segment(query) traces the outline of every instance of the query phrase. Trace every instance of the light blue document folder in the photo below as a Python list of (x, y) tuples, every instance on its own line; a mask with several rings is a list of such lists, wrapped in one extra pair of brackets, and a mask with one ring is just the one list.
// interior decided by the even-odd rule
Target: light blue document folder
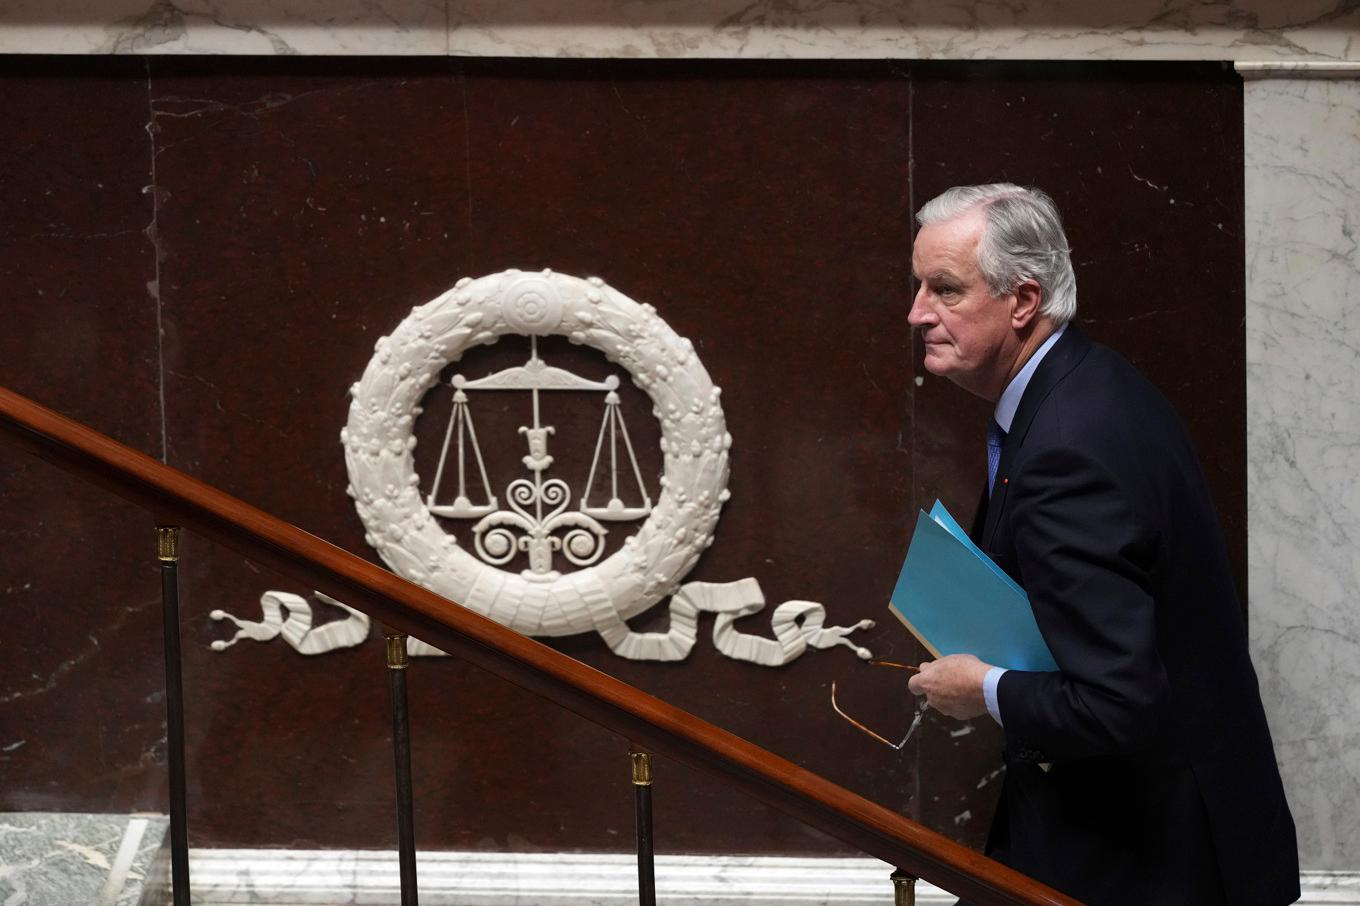
[(1011, 669), (1054, 672), (1058, 667), (1041, 635), (1024, 590), (977, 547), (938, 500), (929, 514), (921, 510), (905, 561), (891, 597), (890, 609), (935, 657), (970, 652), (986, 663)]

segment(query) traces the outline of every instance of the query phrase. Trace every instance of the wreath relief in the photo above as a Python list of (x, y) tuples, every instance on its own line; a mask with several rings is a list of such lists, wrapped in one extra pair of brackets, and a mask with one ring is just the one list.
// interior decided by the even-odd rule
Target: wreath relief
[[(848, 627), (826, 627), (823, 605), (805, 601), (782, 602), (772, 613), (772, 639), (737, 632), (734, 621), (764, 608), (765, 600), (754, 577), (727, 583), (681, 582), (713, 539), (727, 491), (731, 445), (719, 394), (689, 341), (677, 335), (650, 305), (638, 303), (597, 279), (510, 270), (480, 278), (460, 280), (451, 290), (412, 311), (388, 337), (381, 338), (361, 379), (352, 387), (348, 423), (341, 433), (350, 487), (368, 542), (394, 572), (513, 629), (537, 637), (597, 632), (615, 653), (634, 660), (684, 660), (695, 643), (700, 611), (715, 612), (714, 645), (729, 657), (770, 666), (787, 664), (807, 649), (845, 645), (867, 660), (871, 654), (846, 636), (874, 624), (867, 619)], [(549, 365), (538, 356), (537, 337), (557, 334), (600, 351), (650, 397), (660, 428), (664, 470), (654, 502), (619, 410), (616, 375), (597, 382)], [(493, 343), (506, 334), (531, 338), (529, 362), (476, 380), (456, 374), (451, 382), (454, 404), (432, 489), (423, 497), (414, 464), (414, 424), (443, 370), (475, 345)], [(235, 638), (212, 643), (220, 651), (245, 638), (265, 641), (280, 635), (300, 653), (312, 654), (360, 644), (368, 635), (368, 617), (347, 607), (347, 618), (313, 628), (309, 602), (299, 596), (271, 590), (262, 596), (263, 621), (246, 621), (217, 610), (210, 616), (237, 624)], [(565, 482), (551, 475), (553, 425), (541, 423), (540, 396), (557, 390), (598, 391), (605, 411), (589, 479), (577, 498)], [(499, 498), (488, 481), (473, 421), (470, 394), (513, 390), (533, 394), (533, 423), (518, 429), (526, 445), (525, 476), (510, 483)], [(625, 622), (670, 596), (668, 631), (636, 633)], [(605, 523), (634, 523), (642, 522), (615, 552), (604, 557)], [(437, 517), (476, 521), (461, 542)], [(608, 474), (609, 501), (589, 501), (596, 474)], [(500, 568), (523, 552), (530, 567), (518, 572)], [(411, 654), (442, 654), (431, 646), (411, 639)], [(439, 503), (440, 488), (457, 482), (451, 503)], [(468, 490), (478, 476), (484, 500)]]

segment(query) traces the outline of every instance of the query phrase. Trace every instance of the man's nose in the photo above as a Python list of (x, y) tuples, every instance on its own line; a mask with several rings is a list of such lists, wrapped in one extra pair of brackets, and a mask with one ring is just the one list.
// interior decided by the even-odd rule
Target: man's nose
[(932, 323), (934, 314), (926, 298), (925, 287), (918, 289), (908, 315), (908, 323), (915, 328)]

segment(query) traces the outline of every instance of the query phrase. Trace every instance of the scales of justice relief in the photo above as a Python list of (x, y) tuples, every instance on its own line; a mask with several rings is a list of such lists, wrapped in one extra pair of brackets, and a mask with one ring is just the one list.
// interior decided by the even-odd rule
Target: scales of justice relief
[[(822, 604), (787, 600), (772, 611), (772, 639), (736, 631), (733, 622), (766, 606), (755, 577), (722, 583), (683, 580), (713, 539), (727, 490), (731, 446), (719, 394), (689, 341), (678, 336), (655, 312), (596, 279), (510, 270), (476, 279), (464, 278), (446, 293), (411, 311), (389, 336), (380, 339), (361, 379), (352, 386), (348, 423), (341, 433), (350, 487), (368, 542), (397, 574), (520, 632), (551, 637), (594, 632), (618, 655), (637, 660), (673, 661), (686, 659), (696, 641), (700, 612), (714, 613), (714, 646), (726, 656), (769, 666), (785, 665), (808, 649), (845, 645), (867, 660), (871, 654), (847, 638), (851, 631), (873, 627), (869, 619), (850, 626), (827, 627)], [(315, 626), (310, 601), (295, 594), (268, 590), (259, 598), (264, 618), (252, 622), (215, 609), (211, 618), (235, 623), (235, 636), (211, 644), (219, 652), (244, 639), (266, 641), (281, 637), (302, 655), (356, 646), (369, 636), (369, 617), (319, 592), (314, 596), (347, 612), (347, 617)], [(628, 371), (634, 383), (649, 396), (660, 425), (664, 467), (655, 501), (650, 494), (620, 408), (618, 375), (595, 381), (549, 364), (539, 356), (538, 337), (552, 334), (594, 348)], [(545, 398), (558, 391), (589, 391), (603, 398), (603, 415), (586, 481), (579, 496), (550, 471), (555, 459), (549, 445), (556, 428), (544, 420)], [(452, 393), (452, 408), (433, 480), (423, 495), (414, 465), (414, 425), (429, 392)], [(524, 392), (531, 396), (531, 424), (520, 426), (514, 447), (476, 434), (473, 403), (487, 393)], [(439, 375), (473, 346), (493, 343), (509, 334), (530, 338), (528, 362), (476, 379), (459, 373), (443, 385)], [(483, 448), (517, 455), (525, 470), (497, 495), (487, 474)], [(666, 632), (633, 632), (626, 621), (670, 597)], [(605, 557), (606, 524), (637, 528), (614, 552)], [(610, 499), (592, 504), (589, 494), (606, 469)], [(441, 655), (440, 650), (411, 638), (411, 655)], [(522, 554), (528, 568), (503, 569)], [(469, 492), (472, 468), (482, 491)], [(452, 496), (440, 489), (457, 480)]]
[[(518, 552), (527, 552), (530, 568), (521, 574), (531, 579), (550, 580), (561, 575), (552, 568), (553, 553), (560, 550), (571, 564), (585, 568), (599, 559), (607, 532), (601, 522), (630, 522), (646, 517), (652, 508), (631, 441), (619, 409), (619, 378), (612, 374), (601, 383), (546, 364), (538, 355), (537, 336), (530, 336), (531, 354), (528, 363), (472, 381), (457, 373), (452, 379), (453, 405), (433, 484), (425, 503), (432, 514), (453, 519), (480, 519), (472, 528), (476, 552), (483, 561), (499, 567), (511, 561)], [(540, 393), (547, 391), (596, 391), (604, 394), (604, 415), (578, 510), (567, 510), (572, 495), (569, 486), (559, 478), (543, 478), (554, 460), (547, 450), (554, 426), (542, 424)], [(505, 494), (510, 510), (501, 509), (494, 495), (475, 432), (468, 391), (528, 391), (532, 398), (532, 425), (518, 428), (529, 449), (521, 461), (533, 479), (519, 478), (509, 484)], [(594, 485), (606, 436), (609, 442), (611, 498), (605, 506), (591, 506), (586, 498)], [(619, 445), (621, 436), (642, 505), (626, 507), (619, 496)], [(456, 436), (458, 489), (451, 505), (436, 504), (451, 444)], [(489, 498), (484, 504), (474, 504), (467, 495), (467, 453), (470, 448)]]

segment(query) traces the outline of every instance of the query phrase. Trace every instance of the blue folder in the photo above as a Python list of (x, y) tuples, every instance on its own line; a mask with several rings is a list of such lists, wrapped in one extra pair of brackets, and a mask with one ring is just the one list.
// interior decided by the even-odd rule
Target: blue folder
[(1054, 672), (1058, 668), (1040, 632), (1024, 590), (977, 547), (938, 500), (929, 514), (921, 510), (901, 573), (892, 594), (889, 608), (935, 657), (970, 652), (986, 663), (1011, 669)]

